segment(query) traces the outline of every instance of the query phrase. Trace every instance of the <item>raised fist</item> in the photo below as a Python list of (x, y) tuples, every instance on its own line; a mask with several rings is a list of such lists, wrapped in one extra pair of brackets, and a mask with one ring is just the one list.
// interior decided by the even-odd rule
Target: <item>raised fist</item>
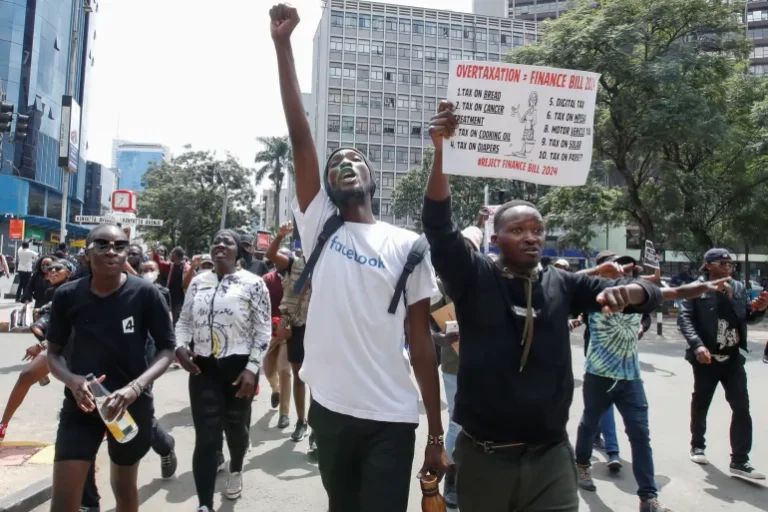
[(300, 21), (297, 10), (289, 4), (283, 3), (273, 6), (270, 10), (270, 15), (271, 23), (270, 25), (271, 35), (274, 41), (287, 42), (295, 28)]
[(288, 221), (280, 226), (279, 228), (279, 232), (280, 236), (284, 237), (287, 236), (293, 232), (293, 226), (291, 221)]

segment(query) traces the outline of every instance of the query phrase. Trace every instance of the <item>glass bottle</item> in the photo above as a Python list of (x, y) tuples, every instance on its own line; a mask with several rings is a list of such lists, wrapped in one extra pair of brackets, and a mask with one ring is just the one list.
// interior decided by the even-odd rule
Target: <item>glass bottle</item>
[(105, 402), (111, 393), (97, 380), (93, 374), (88, 374), (86, 377), (90, 390), (94, 397), (97, 409), (107, 428), (117, 442), (122, 443), (126, 443), (133, 439), (137, 434), (139, 429), (129, 412), (126, 409), (121, 419), (109, 421), (105, 418)]

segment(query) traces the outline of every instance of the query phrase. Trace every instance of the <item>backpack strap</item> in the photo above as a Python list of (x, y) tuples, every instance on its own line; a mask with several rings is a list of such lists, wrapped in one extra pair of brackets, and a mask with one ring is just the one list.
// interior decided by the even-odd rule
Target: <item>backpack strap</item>
[(390, 303), (388, 311), (391, 314), (395, 314), (401, 297), (404, 294), (408, 278), (413, 272), (418, 265), (422, 262), (429, 247), (426, 237), (422, 234), (414, 243), (408, 255), (405, 265), (396, 285), (394, 294)]
[(333, 215), (327, 219), (324, 225), (311, 254), (299, 278), (294, 285), (294, 292), (298, 294), (302, 292), (308, 279), (310, 279), (312, 273), (327, 240), (343, 225), (344, 221), (340, 215)]

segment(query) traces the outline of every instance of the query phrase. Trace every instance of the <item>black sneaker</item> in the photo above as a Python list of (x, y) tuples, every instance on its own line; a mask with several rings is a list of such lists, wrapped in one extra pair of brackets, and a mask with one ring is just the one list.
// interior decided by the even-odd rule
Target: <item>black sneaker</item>
[(690, 452), (690, 460), (695, 463), (702, 465), (708, 464), (708, 460), (705, 453), (705, 450), (701, 448), (692, 448)]
[(280, 415), (277, 425), (277, 428), (282, 429), (288, 428), (290, 424), (290, 420), (288, 415)]
[(311, 430), (309, 436), (309, 452), (311, 453), (315, 453), (317, 449), (316, 439), (316, 435), (313, 430)]
[(271, 395), (271, 407), (276, 409), (279, 405), (280, 401), (280, 396), (279, 392), (273, 392)]
[(766, 476), (760, 473), (752, 467), (748, 461), (744, 463), (730, 463), (730, 473), (735, 476), (750, 480), (765, 480)]
[(298, 420), (296, 424), (295, 430), (291, 436), (291, 440), (295, 442), (299, 442), (303, 440), (307, 435), (308, 425), (306, 420), (302, 421)]
[(161, 457), (161, 474), (163, 479), (169, 479), (173, 477), (177, 469), (178, 463), (177, 458), (174, 451), (172, 451), (167, 455)]

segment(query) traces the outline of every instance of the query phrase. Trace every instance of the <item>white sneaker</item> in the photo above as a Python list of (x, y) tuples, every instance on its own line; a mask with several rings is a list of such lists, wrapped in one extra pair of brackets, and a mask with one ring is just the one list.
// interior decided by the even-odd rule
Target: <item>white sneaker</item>
[(206, 506), (200, 506), (197, 510), (197, 512), (213, 512)]
[(229, 476), (227, 481), (225, 493), (226, 498), (232, 500), (236, 500), (241, 496), (243, 488), (242, 477), (242, 473), (238, 472), (232, 472)]
[(705, 453), (704, 449), (698, 448), (692, 448), (690, 452), (690, 460), (695, 463), (702, 465), (708, 464), (708, 460)]

